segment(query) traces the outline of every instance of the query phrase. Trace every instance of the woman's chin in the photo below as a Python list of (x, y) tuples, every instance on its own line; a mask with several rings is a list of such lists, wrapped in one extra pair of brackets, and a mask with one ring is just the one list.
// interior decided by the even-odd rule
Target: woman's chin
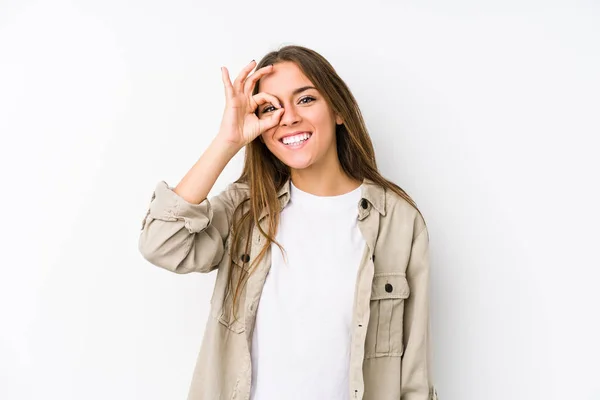
[(288, 167), (292, 169), (299, 170), (307, 168), (312, 164), (310, 159), (298, 158), (295, 158), (291, 159), (283, 160), (283, 161)]

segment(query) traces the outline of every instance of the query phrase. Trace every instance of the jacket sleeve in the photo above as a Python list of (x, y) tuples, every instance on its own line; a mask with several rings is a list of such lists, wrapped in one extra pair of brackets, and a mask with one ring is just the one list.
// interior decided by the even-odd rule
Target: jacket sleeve
[(182, 274), (192, 272), (209, 272), (217, 268), (224, 255), (226, 241), (228, 236), (231, 217), (236, 206), (233, 185), (231, 184), (219, 194), (198, 204), (189, 203), (173, 191), (166, 182), (162, 181), (156, 185), (149, 208), (143, 221), (138, 246), (140, 252), (145, 259), (155, 265), (173, 272)]
[(405, 301), (403, 334), (404, 340), (404, 351), (402, 357), (402, 375), (401, 379), (402, 391), (401, 400), (438, 400), (432, 374), (432, 353), (430, 339), (429, 300), (429, 238), (427, 229), (422, 219), (419, 225), (423, 226), (413, 240), (410, 257), (407, 268), (406, 274), (410, 289), (410, 297)]

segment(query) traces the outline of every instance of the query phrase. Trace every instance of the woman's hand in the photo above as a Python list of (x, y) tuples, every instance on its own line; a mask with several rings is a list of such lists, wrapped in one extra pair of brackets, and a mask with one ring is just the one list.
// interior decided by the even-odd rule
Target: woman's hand
[[(259, 79), (273, 70), (273, 65), (268, 65), (258, 70), (248, 77), (248, 75), (256, 65), (254, 60), (243, 69), (232, 84), (227, 69), (222, 67), (222, 79), (225, 87), (226, 105), (219, 133), (220, 138), (230, 144), (242, 147), (248, 144), (264, 132), (278, 124), (284, 109), (274, 96), (266, 93), (259, 93), (252, 95), (254, 87)], [(278, 110), (260, 118), (256, 116), (255, 111), (257, 107), (269, 103)]]

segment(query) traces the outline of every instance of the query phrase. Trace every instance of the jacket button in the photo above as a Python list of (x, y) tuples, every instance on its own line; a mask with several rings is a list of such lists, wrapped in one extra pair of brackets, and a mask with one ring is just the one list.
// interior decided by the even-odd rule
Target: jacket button
[(366, 199), (362, 199), (361, 203), (361, 207), (364, 209), (366, 209), (368, 206), (367, 201)]
[(248, 254), (243, 254), (241, 257), (242, 262), (246, 263), (247, 262), (251, 259), (250, 258)]
[(385, 288), (386, 292), (391, 293), (393, 290), (393, 286), (391, 284), (387, 283), (385, 286)]

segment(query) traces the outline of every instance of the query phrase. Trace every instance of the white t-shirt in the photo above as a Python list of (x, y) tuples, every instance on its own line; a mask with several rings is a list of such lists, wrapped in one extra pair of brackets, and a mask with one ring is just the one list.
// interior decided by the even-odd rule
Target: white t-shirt
[(316, 196), (298, 189), (290, 182), (290, 201), (281, 214), (277, 240), (286, 249), (287, 265), (277, 245), (271, 246), (272, 264), (266, 279), (258, 307), (252, 343), (252, 400), (276, 400), (280, 399), (349, 400), (349, 362), (353, 305), (358, 267), (365, 248), (365, 242), (358, 227), (358, 211), (362, 186), (348, 193), (337, 196)]

